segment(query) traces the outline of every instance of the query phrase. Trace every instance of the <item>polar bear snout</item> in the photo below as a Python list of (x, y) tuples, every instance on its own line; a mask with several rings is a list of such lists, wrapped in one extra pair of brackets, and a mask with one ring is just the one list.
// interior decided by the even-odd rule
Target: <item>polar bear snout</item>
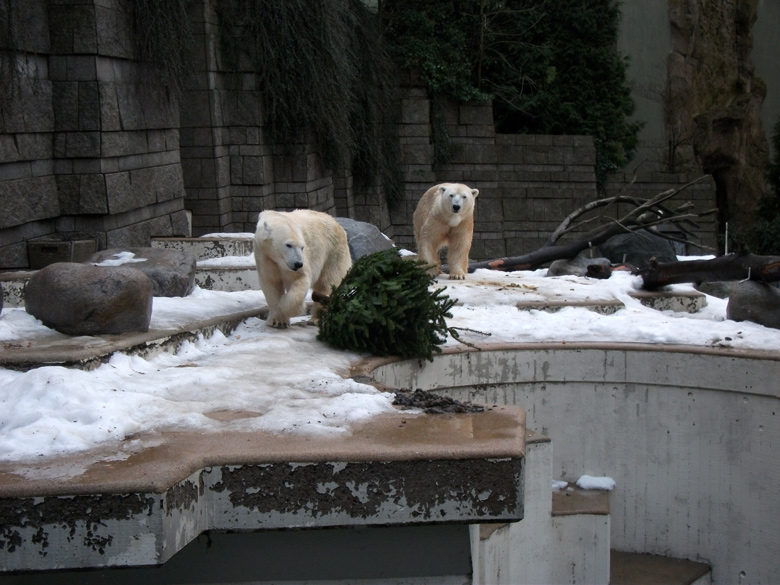
[(455, 213), (459, 213), (461, 209), (461, 205), (459, 204), (453, 204), (452, 207), (453, 212)]
[(294, 271), (296, 271), (303, 267), (303, 262), (301, 261), (295, 261), (289, 264), (289, 268)]

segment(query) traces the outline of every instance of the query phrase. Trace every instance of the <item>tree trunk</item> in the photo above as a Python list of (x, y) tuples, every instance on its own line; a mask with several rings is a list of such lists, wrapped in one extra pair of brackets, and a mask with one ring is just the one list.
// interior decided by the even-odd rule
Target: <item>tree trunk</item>
[(764, 282), (773, 282), (780, 281), (780, 256), (761, 256), (746, 252), (724, 255), (711, 260), (699, 260), (664, 263), (659, 263), (653, 259), (647, 268), (638, 272), (643, 280), (643, 289), (652, 290), (671, 284), (743, 280), (749, 279)]
[[(584, 250), (598, 245), (619, 234), (626, 233), (626, 228), (619, 224), (613, 223), (586, 234), (583, 239), (563, 244), (544, 247), (524, 255), (513, 257), (507, 257), (485, 261), (469, 263), (469, 273), (481, 268), (505, 271), (526, 270), (535, 270), (550, 262), (561, 259), (571, 259)], [(447, 272), (446, 264), (441, 270)]]

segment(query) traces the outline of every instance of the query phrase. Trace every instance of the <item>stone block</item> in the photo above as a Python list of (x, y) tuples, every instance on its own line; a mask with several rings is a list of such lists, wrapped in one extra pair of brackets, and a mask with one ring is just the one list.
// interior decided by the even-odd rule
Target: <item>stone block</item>
[(109, 212), (113, 214), (122, 213), (138, 206), (134, 197), (133, 187), (130, 180), (130, 171), (124, 171), (124, 172), (105, 174), (106, 186), (106, 190)]
[(129, 59), (134, 58), (131, 15), (119, 9), (120, 5), (112, 2), (113, 6), (102, 6), (96, 3), (95, 10), (97, 49), (100, 54)]
[(18, 149), (19, 157), (23, 160), (34, 160), (51, 159), (53, 155), (52, 144), (50, 135), (42, 133), (26, 133), (14, 135), (16, 137), (10, 137)]
[(53, 218), (60, 214), (57, 195), (56, 182), (53, 176), (35, 177), (0, 182), (0, 207), (3, 211), (0, 215), (0, 229), (21, 225), (29, 222)]
[(79, 82), (53, 82), (53, 109), (55, 125), (54, 128), (59, 131), (75, 131), (79, 130)]
[(430, 102), (426, 99), (404, 99), (402, 102), (402, 107), (401, 124), (428, 124), (430, 120)]
[(119, 104), (116, 89), (116, 84), (113, 82), (108, 82), (98, 81), (99, 100), (101, 127), (102, 131), (118, 131), (122, 129), (121, 119), (119, 111)]
[(97, 82), (80, 82), (78, 85), (78, 110), (79, 114), (78, 121), (78, 129), (82, 131), (93, 131), (101, 129), (100, 102), (100, 97)]
[(92, 82), (97, 81), (97, 67), (95, 55), (68, 55), (66, 58), (66, 73), (68, 81), (88, 81)]
[(459, 107), (459, 123), (467, 125), (480, 125), (494, 127), (492, 106), (489, 102), (482, 104), (461, 104)]
[(115, 84), (115, 89), (120, 123), (120, 127), (125, 130), (146, 130), (146, 125), (143, 110), (138, 98), (137, 89), (133, 84), (120, 83), (122, 84)]
[(433, 145), (402, 145), (402, 160), (407, 165), (429, 165), (433, 163)]
[(548, 156), (549, 149), (545, 147), (535, 146), (527, 146), (523, 148), (523, 164), (532, 164), (537, 165), (549, 163)]
[(27, 250), (30, 269), (37, 270), (58, 262), (82, 262), (90, 257), (96, 250), (96, 241), (92, 239), (64, 238), (55, 235), (35, 239), (27, 242)]
[(248, 157), (242, 157), (243, 160), (242, 179), (241, 183), (249, 185), (260, 185), (265, 182), (263, 157)]

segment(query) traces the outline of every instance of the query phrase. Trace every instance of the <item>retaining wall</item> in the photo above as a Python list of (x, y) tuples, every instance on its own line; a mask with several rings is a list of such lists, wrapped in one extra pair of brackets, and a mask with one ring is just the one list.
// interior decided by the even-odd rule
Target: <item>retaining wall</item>
[[(433, 115), (426, 91), (410, 83), (402, 87), (402, 117), (399, 129), (405, 185), (404, 200), (390, 209), (379, 186), (357, 191), (349, 171), (332, 172), (309, 142), (289, 151), (272, 146), (264, 134), (262, 101), (252, 70), (226, 73), (220, 51), (219, 32), (212, 0), (194, 0), (189, 6), (195, 34), (191, 63), (194, 73), (185, 83), (181, 97), (161, 75), (136, 60), (129, 6), (125, 0), (86, 0), (77, 4), (64, 0), (11, 0), (18, 23), (28, 31), (16, 57), (17, 80), (2, 79), (5, 85), (17, 88), (3, 95), (0, 126), (0, 269), (28, 268), (27, 242), (43, 237), (96, 239), (98, 248), (148, 245), (151, 237), (253, 231), (258, 212), (269, 208), (283, 210), (305, 207), (373, 223), (402, 246), (413, 249), (412, 212), (426, 188), (440, 182), (463, 182), (481, 190), (477, 204), (473, 261), (520, 254), (536, 250), (567, 214), (596, 197), (594, 148), (590, 136), (495, 135), (491, 104), (443, 104)], [(657, 173), (638, 177), (631, 190), (645, 195), (687, 182), (688, 175)], [(434, 163), (432, 119), (439, 115), (450, 138), (451, 156), (443, 165)], [(698, 208), (714, 207), (714, 189), (707, 183), (690, 190)], [(714, 222), (692, 229), (705, 245), (715, 245)], [(609, 187), (617, 191), (627, 178), (618, 175)]]
[(490, 351), (453, 353), (436, 357), (433, 363), (413, 361), (397, 362), (377, 368), (372, 374), (376, 380), (391, 387), (431, 389), (458, 399), (488, 404), (521, 405), (527, 412), (527, 428), (553, 439), (553, 479), (575, 480), (583, 474), (612, 477), (617, 483), (609, 498), (613, 549), (685, 558), (711, 564), (714, 583), (772, 583), (776, 578), (780, 532), (777, 521), (780, 500), (777, 493), (780, 395), (776, 383), (780, 368), (776, 353), (677, 347), (577, 344), (541, 346), (511, 346)]

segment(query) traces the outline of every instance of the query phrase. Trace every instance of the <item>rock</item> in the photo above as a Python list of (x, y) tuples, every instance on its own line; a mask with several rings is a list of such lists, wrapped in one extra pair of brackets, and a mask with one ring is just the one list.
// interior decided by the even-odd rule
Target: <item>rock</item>
[(193, 290), (196, 268), (196, 261), (194, 256), (179, 250), (145, 247), (123, 249), (119, 248), (105, 250), (94, 254), (89, 258), (88, 263), (103, 266), (113, 266), (126, 265), (141, 271), (151, 279), (154, 287), (154, 296), (163, 297), (182, 297), (187, 295)]
[(639, 232), (622, 234), (611, 238), (598, 246), (602, 255), (608, 259), (614, 264), (628, 263), (640, 269), (646, 268), (650, 259), (654, 257), (661, 263), (677, 261), (674, 245), (668, 240), (645, 230), (640, 230)]
[(142, 272), (128, 266), (99, 267), (80, 263), (54, 263), (35, 273), (28, 282), (25, 291), (25, 308), (27, 312), (41, 321), (47, 326), (69, 335), (100, 335), (147, 331), (151, 320), (153, 296), (153, 286), (151, 280)]
[(725, 299), (729, 297), (733, 288), (738, 283), (735, 281), (714, 281), (712, 282), (703, 282), (695, 285), (694, 288), (701, 292), (721, 299)]
[(776, 288), (760, 282), (749, 280), (736, 283), (732, 286), (727, 307), (727, 318), (737, 321), (749, 321), (771, 328), (780, 329), (780, 291)]
[(588, 265), (598, 265), (607, 267), (611, 267), (611, 262), (606, 258), (601, 257), (595, 258), (591, 258), (591, 250), (584, 250), (578, 254), (575, 258), (569, 260), (563, 259), (557, 260), (552, 263), (548, 269), (547, 276), (561, 276), (565, 275), (586, 276)]
[(353, 262), (363, 256), (394, 247), (393, 241), (386, 236), (375, 226), (369, 223), (357, 221), (349, 218), (336, 217), (336, 221), (340, 224), (347, 234), (348, 241), (351, 257)]
[(3, 292), (2, 283), (0, 283), (0, 314), (2, 314), (3, 304)]

